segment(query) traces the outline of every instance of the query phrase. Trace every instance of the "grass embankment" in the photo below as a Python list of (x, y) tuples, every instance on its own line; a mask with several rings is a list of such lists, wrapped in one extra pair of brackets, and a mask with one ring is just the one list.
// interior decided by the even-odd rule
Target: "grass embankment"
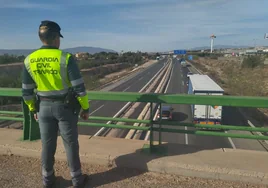
[[(259, 56), (251, 56), (247, 57), (221, 57), (217, 59), (212, 58), (204, 57), (199, 58), (192, 63), (195, 67), (203, 72), (203, 73), (208, 75), (224, 89), (226, 93), (230, 95), (241, 96), (258, 96), (263, 97), (268, 95), (268, 67), (263, 64), (263, 57)], [(244, 108), (244, 110), (257, 120), (261, 122), (261, 124), (268, 124), (268, 109), (260, 109)]]

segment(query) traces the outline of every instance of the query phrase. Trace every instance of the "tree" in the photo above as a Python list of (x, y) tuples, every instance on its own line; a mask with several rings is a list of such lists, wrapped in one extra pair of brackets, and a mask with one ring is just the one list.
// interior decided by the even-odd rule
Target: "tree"
[(252, 69), (257, 67), (260, 66), (264, 65), (264, 60), (261, 56), (257, 55), (253, 56), (254, 55), (250, 56), (249, 56), (245, 58), (244, 59), (242, 63), (242, 67), (245, 68), (252, 68)]
[(3, 55), (1, 55), (0, 58), (0, 64), (7, 64), (12, 63), (23, 62), (25, 58), (25, 56), (21, 55), (23, 56), (17, 56), (5, 54)]

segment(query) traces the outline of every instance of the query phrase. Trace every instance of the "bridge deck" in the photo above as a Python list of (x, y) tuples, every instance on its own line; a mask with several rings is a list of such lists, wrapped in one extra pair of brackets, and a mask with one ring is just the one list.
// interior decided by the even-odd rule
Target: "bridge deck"
[[(114, 138), (93, 137), (89, 139), (89, 136), (79, 136), (81, 161), (88, 164), (85, 169), (95, 177), (99, 170), (103, 169), (102, 173), (107, 174), (106, 169), (95, 165), (109, 166), (111, 171), (115, 173), (121, 173), (121, 170), (117, 171), (115, 167), (123, 167), (134, 168), (142, 170), (194, 177), (239, 181), (246, 182), (268, 184), (268, 166), (267, 162), (268, 152), (237, 150), (221, 148), (220, 149), (208, 150), (199, 146), (189, 146), (177, 144), (170, 144), (164, 143), (163, 145), (167, 148), (166, 152), (166, 156), (154, 155), (148, 155), (143, 148), (147, 141), (135, 140), (129, 140)], [(22, 142), (18, 140), (22, 134), (22, 130), (0, 129), (0, 154), (12, 154), (12, 157), (1, 157), (0, 170), (0, 177), (6, 173), (4, 167), (9, 168), (6, 164), (15, 160), (18, 164), (10, 168), (22, 166), (32, 175), (26, 178), (31, 178), (31, 176), (38, 176), (37, 172), (40, 170), (40, 161), (36, 159), (29, 161), (35, 166), (31, 168), (24, 162), (25, 158), (21, 158), (22, 161), (13, 159), (18, 155), (26, 157), (31, 157), (40, 158), (41, 145), (41, 141), (27, 142)], [(56, 155), (56, 159), (61, 159), (66, 160), (62, 139), (58, 138), (58, 147)], [(127, 170), (125, 176), (133, 177), (138, 176), (135, 171)], [(67, 167), (61, 167), (60, 172), (68, 172)], [(95, 167), (91, 170), (88, 165), (90, 164)], [(125, 177), (123, 182), (127, 183), (129, 181)], [(112, 175), (116, 178), (120, 178), (120, 175)], [(147, 175), (140, 177), (145, 180)], [(8, 173), (14, 173), (11, 168)], [(30, 173), (31, 170), (37, 173)]]
[[(83, 171), (91, 175), (92, 180), (89, 187), (106, 188), (164, 188), (192, 188), (196, 187), (219, 188), (228, 188), (233, 187), (242, 188), (246, 187), (255, 188), (264, 188), (266, 185), (261, 185), (220, 180), (207, 179), (163, 174), (123, 168), (108, 168), (107, 166), (101, 165), (83, 164)], [(41, 178), (40, 167), (41, 162), (39, 159), (26, 157), (14, 156), (6, 156), (0, 155), (0, 161), (5, 161), (5, 163), (0, 163), (0, 183), (2, 187), (9, 188), (19, 187), (24, 188), (41, 187), (41, 183), (40, 176)], [(56, 161), (55, 166), (58, 176), (56, 186), (58, 188), (67, 188), (72, 187), (66, 161)]]

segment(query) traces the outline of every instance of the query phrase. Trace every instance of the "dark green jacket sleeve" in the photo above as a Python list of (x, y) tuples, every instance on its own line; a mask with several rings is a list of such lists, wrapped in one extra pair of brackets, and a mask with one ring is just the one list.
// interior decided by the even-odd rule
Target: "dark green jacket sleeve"
[(34, 90), (36, 86), (36, 85), (34, 81), (27, 70), (25, 66), (25, 64), (23, 64), (22, 79), (22, 96), (25, 102), (28, 106), (30, 111), (35, 111), (35, 97)]
[(84, 81), (80, 73), (80, 71), (76, 62), (74, 58), (71, 56), (69, 59), (68, 65), (67, 66), (68, 72), (68, 76), (72, 86), (75, 92), (78, 96), (78, 98), (77, 98), (83, 110), (88, 110), (89, 108), (89, 104), (88, 97), (85, 86)]

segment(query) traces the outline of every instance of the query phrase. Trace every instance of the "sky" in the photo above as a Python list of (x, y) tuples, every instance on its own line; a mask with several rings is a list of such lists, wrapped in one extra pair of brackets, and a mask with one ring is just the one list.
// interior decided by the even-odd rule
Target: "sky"
[(38, 0), (0, 0), (0, 49), (34, 49), (42, 46), (37, 34), (39, 26), (42, 20), (51, 20), (57, 22), (60, 26), (64, 37), (61, 42), (61, 49), (65, 48), (81, 46), (91, 46), (112, 49), (118, 51), (145, 51), (149, 52), (164, 51), (168, 51), (178, 49), (188, 49), (203, 46), (210, 46), (210, 37), (213, 33), (217, 37), (214, 42), (214, 45), (268, 45), (268, 40), (264, 40), (264, 35), (268, 30), (268, 0), (152, 0), (48, 0), (44, 1)]

